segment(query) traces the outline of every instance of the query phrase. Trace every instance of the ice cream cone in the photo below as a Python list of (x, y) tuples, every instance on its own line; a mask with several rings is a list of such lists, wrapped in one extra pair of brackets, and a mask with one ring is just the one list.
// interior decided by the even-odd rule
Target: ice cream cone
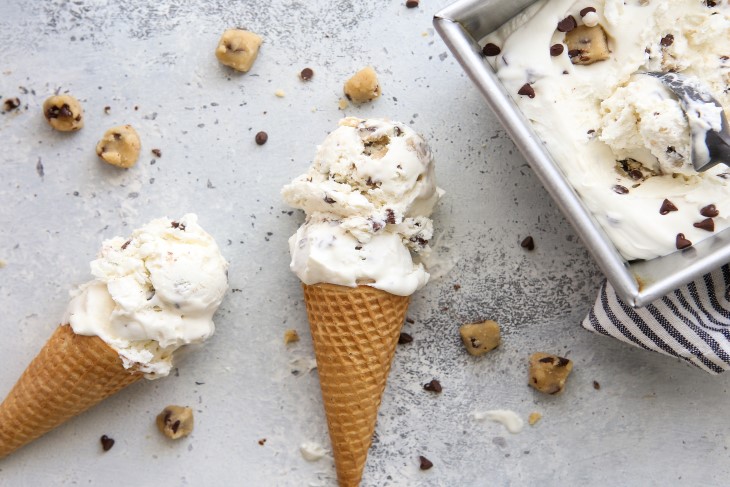
[(368, 286), (353, 288), (329, 284), (303, 285), (306, 305), (315, 351), (324, 405), (339, 483), (340, 487), (357, 487), (360, 483), (375, 427), (378, 410), (410, 298), (406, 296), (399, 296)]
[(27, 368), (0, 406), (0, 458), (4, 457), (108, 397), (142, 377), (140, 372), (124, 368), (118, 353), (97, 337), (76, 335), (68, 324), (57, 328), (44, 347)]

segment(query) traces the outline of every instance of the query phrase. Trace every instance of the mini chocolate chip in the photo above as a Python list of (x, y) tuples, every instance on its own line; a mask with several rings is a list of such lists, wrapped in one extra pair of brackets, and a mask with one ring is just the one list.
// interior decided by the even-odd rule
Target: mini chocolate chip
[(20, 102), (19, 98), (15, 97), (16, 98), (10, 98), (5, 100), (4, 103), (4, 110), (6, 111), (10, 111), (16, 109), (20, 106)]
[(300, 72), (300, 76), (302, 80), (307, 81), (311, 80), (314, 74), (314, 71), (310, 68), (305, 68)]
[(676, 248), (680, 250), (685, 249), (692, 246), (692, 242), (690, 240), (686, 239), (684, 234), (682, 233), (678, 233), (676, 237)]
[(547, 363), (554, 364), (555, 361), (553, 357), (547, 356), (549, 357), (544, 357), (540, 359), (539, 360), (540, 363)]
[(612, 188), (612, 189), (615, 193), (623, 195), (623, 194), (627, 194), (629, 193), (629, 189), (624, 186), (620, 185), (614, 185)]
[(486, 56), (490, 57), (499, 55), (501, 52), (501, 48), (498, 46), (492, 43), (488, 43), (482, 48), (482, 53)]
[(705, 5), (708, 7), (713, 8), (711, 7), (716, 7), (717, 3), (716, 1), (712, 0), (705, 0)]
[(121, 140), (122, 136), (120, 133), (113, 133), (113, 138), (118, 141), (119, 140)]
[(104, 109), (105, 114), (109, 114), (111, 110), (111, 107), (109, 106), (105, 106)]
[(405, 319), (406, 323), (413, 324), (415, 323), (415, 320), (411, 319), (413, 318), (408, 317)]
[(557, 56), (561, 55), (564, 51), (564, 45), (562, 44), (555, 44), (550, 47), (550, 52), (551, 56)]
[(532, 99), (533, 98), (535, 98), (535, 91), (533, 87), (528, 83), (526, 83), (519, 89), (518, 93), (519, 95), (523, 95), (527, 96)]
[(59, 115), (62, 117), (72, 117), (73, 115), (68, 104), (63, 104), (61, 108), (59, 110)]
[(100, 439), (103, 451), (108, 451), (114, 446), (115, 442), (115, 440), (111, 438), (106, 435), (102, 435)]
[(668, 47), (672, 45), (674, 41), (674, 37), (672, 34), (668, 34), (660, 40), (660, 44), (664, 47)]
[(407, 8), (414, 8), (418, 7), (419, 3), (419, 0), (407, 0), (405, 5), (406, 5)]
[(556, 365), (556, 367), (565, 367), (570, 361), (569, 359), (562, 357), (558, 357), (558, 361)]
[(121, 247), (121, 250), (125, 250), (131, 242), (131, 240), (127, 240)]
[(678, 209), (670, 200), (666, 199), (664, 199), (659, 211), (661, 215), (665, 215), (669, 213), (669, 212), (678, 211)]
[(641, 171), (637, 169), (633, 169), (629, 171), (628, 170), (628, 174), (632, 179), (636, 180), (639, 180), (643, 178), (643, 175)]
[(592, 12), (596, 12), (596, 8), (592, 7), (587, 7), (585, 8), (581, 9), (579, 13), (581, 17), (583, 17), (589, 13)]
[(705, 217), (709, 218), (713, 218), (718, 216), (719, 215), (719, 211), (714, 204), (711, 204), (704, 207), (700, 210), (700, 214)]
[(601, 388), (601, 386), (599, 382), (594, 380), (593, 383), (593, 388), (596, 390), (600, 390)]
[(584, 51), (580, 49), (573, 49), (568, 51), (568, 55), (572, 58), (581, 56), (582, 55)]
[(324, 201), (329, 204), (334, 204), (335, 202), (336, 201), (332, 198), (326, 195), (324, 198)]
[(459, 284), (454, 284), (453, 287), (455, 291), (457, 291), (461, 289), (461, 285)]
[(377, 232), (378, 230), (382, 229), (383, 226), (384, 225), (379, 222), (375, 221), (372, 221), (372, 224), (373, 230)]
[(186, 225), (182, 223), (176, 222), (178, 221), (174, 221), (170, 223), (172, 228), (180, 229), (181, 231), (185, 231), (186, 227)]
[(263, 438), (258, 440), (258, 444), (261, 446), (264, 446), (267, 440), (266, 438)]
[(693, 224), (694, 227), (702, 229), (710, 232), (714, 232), (715, 228), (714, 224), (714, 220), (711, 218), (707, 218), (699, 222)]
[(152, 154), (159, 158), (162, 154), (160, 149), (155, 149), (157, 148), (151, 150)]
[(255, 136), (255, 141), (257, 145), (263, 145), (267, 142), (268, 138), (268, 134), (263, 131), (259, 131)]
[(413, 338), (410, 334), (403, 332), (401, 332), (399, 336), (398, 343), (399, 344), (407, 344), (413, 342)]
[(441, 393), (442, 391), (442, 387), (439, 381), (435, 379), (434, 379), (429, 382), (430, 383), (424, 384), (423, 388), (427, 391), (429, 391), (437, 393)]
[(395, 215), (392, 209), (386, 209), (386, 222), (390, 224), (395, 224), (396, 220)]
[(535, 246), (534, 240), (532, 236), (527, 236), (521, 241), (520, 245), (521, 247), (526, 249), (526, 250), (530, 251), (534, 250)]
[(577, 22), (573, 16), (569, 16), (559, 22), (556, 29), (560, 32), (564, 32), (566, 33), (571, 31), (577, 27)]
[(173, 432), (173, 433), (177, 433), (178, 430), (180, 426), (181, 422), (180, 420), (176, 420), (172, 425), (171, 428)]
[(432, 468), (433, 464), (430, 460), (425, 457), (421, 455), (420, 457), (419, 455), (420, 467), (418, 467), (422, 470), (428, 470)]

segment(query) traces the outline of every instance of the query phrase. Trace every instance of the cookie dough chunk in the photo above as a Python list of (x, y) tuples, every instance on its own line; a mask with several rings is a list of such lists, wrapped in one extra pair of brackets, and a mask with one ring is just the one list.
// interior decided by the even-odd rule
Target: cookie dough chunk
[(541, 392), (552, 395), (557, 394), (563, 391), (567, 379), (572, 370), (573, 366), (572, 361), (566, 358), (540, 352), (531, 355), (529, 359), (529, 385)]
[(161, 413), (156, 418), (156, 424), (161, 433), (172, 439), (178, 439), (188, 435), (192, 432), (194, 424), (193, 413), (192, 409), (188, 407), (184, 407), (173, 405), (169, 405), (163, 409)]
[(301, 339), (300, 338), (296, 330), (292, 329), (288, 329), (287, 331), (286, 329), (284, 336), (284, 340), (285, 344), (288, 344), (297, 342)]
[(380, 96), (381, 91), (376, 72), (372, 67), (368, 66), (360, 70), (348, 80), (344, 83), (344, 92), (348, 100), (357, 103), (362, 103), (372, 101)]
[(565, 42), (568, 48), (568, 53), (572, 63), (580, 65), (589, 65), (599, 61), (607, 60), (610, 56), (606, 35), (602, 27), (598, 26), (590, 27), (582, 25), (567, 33), (565, 37)]
[(107, 131), (97, 145), (96, 150), (98, 156), (107, 163), (123, 168), (127, 168), (131, 167), (136, 163), (140, 153), (141, 145), (139, 137), (135, 129), (130, 125), (115, 126)]
[(459, 330), (464, 345), (468, 353), (475, 356), (479, 356), (483, 355), (497, 347), (500, 343), (500, 327), (495, 321), (487, 320), (482, 322), (462, 325)]
[(46, 119), (50, 126), (55, 129), (62, 132), (77, 131), (83, 127), (83, 111), (81, 106), (77, 99), (69, 95), (55, 95), (46, 99), (43, 105), (43, 112)]
[(262, 41), (261, 37), (254, 33), (245, 30), (237, 29), (230, 29), (225, 31), (221, 37), (215, 52), (217, 59), (223, 64), (241, 72), (248, 72), (251, 68), (256, 59)]

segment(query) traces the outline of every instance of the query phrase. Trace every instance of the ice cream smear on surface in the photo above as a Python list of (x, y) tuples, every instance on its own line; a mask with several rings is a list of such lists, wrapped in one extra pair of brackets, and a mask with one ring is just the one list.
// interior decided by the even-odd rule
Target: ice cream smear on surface
[(145, 373), (147, 378), (155, 378), (167, 375), (171, 369), (173, 352), (184, 345), (203, 342), (214, 333), (213, 317), (228, 287), (227, 264), (213, 238), (198, 225), (196, 215), (188, 214), (175, 221), (164, 218), (156, 219), (134, 231), (128, 239), (117, 237), (104, 241), (97, 259), (91, 262), (91, 271), (96, 278), (80, 287), (69, 304), (65, 319), (77, 335), (97, 336), (118, 352), (126, 368), (135, 368)]
[[(693, 145), (701, 157), (708, 157), (703, 134), (720, 128), (720, 110), (711, 103), (691, 103), (684, 110), (675, 95), (647, 72), (676, 72), (701, 84), (726, 108), (730, 105), (730, 4), (726, 2), (706, 2), (698, 0), (540, 0), (481, 41), (495, 45), (487, 59), (579, 195), (626, 260), (655, 258), (692, 245), (730, 226), (730, 170), (722, 163), (703, 173), (694, 172), (691, 156)], [(692, 132), (700, 134), (691, 141)]]
[(417, 256), (430, 252), (429, 241), (434, 234), (430, 216), (443, 191), (436, 186), (433, 157), (429, 146), (421, 136), (402, 123), (379, 119), (345, 118), (339, 122), (339, 127), (328, 135), (319, 147), (309, 170), (282, 189), (283, 198), (291, 206), (306, 211), (306, 220), (289, 240), (292, 270), (304, 284), (328, 283), (351, 287), (367, 285), (401, 296), (408, 296), (427, 283), (429, 275)]

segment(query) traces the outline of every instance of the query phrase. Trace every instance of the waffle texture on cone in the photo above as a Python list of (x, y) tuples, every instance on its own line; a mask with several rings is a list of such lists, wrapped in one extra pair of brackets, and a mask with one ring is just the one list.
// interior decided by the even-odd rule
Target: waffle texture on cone
[(27, 368), (0, 406), (0, 458), (9, 454), (141, 378), (142, 374), (124, 368), (118, 353), (97, 337), (76, 335), (67, 324), (57, 328), (44, 347)]
[(374, 431), (378, 410), (410, 298), (406, 296), (398, 296), (369, 286), (347, 287), (329, 284), (303, 285), (306, 305), (315, 351), (322, 394), (335, 461), (339, 486), (350, 487), (359, 485)]

